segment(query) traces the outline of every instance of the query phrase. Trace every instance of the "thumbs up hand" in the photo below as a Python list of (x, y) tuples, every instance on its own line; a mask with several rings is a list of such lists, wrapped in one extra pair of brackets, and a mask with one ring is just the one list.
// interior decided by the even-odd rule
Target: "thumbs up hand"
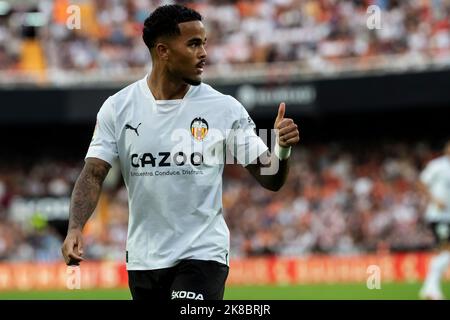
[(276, 118), (274, 125), (274, 129), (279, 130), (277, 136), (277, 141), (280, 147), (287, 148), (293, 146), (298, 143), (300, 139), (299, 134), (298, 127), (291, 118), (284, 118), (286, 109), (284, 101), (279, 105), (278, 114)]

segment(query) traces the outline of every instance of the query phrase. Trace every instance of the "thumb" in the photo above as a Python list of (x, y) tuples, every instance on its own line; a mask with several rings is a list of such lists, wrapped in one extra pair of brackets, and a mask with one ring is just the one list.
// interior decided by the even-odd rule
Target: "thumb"
[(278, 115), (277, 116), (276, 121), (280, 121), (284, 118), (285, 112), (285, 103), (283, 102), (281, 103), (280, 103), (278, 111)]

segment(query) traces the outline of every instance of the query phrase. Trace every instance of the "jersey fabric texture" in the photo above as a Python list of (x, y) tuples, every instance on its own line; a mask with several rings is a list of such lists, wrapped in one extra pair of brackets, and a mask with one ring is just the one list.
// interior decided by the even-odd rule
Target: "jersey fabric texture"
[(450, 223), (450, 158), (447, 156), (441, 156), (429, 162), (429, 163), (422, 172), (420, 176), (421, 182), (425, 184), (432, 196), (444, 202), (446, 208), (441, 209), (434, 203), (430, 202), (427, 207), (426, 212), (426, 220), (429, 222), (445, 222)]
[(149, 270), (172, 267), (184, 259), (212, 260), (228, 265), (229, 243), (229, 231), (223, 216), (222, 195), (222, 175), (225, 163), (229, 163), (229, 155), (244, 167), (252, 162), (268, 149), (265, 143), (255, 132), (255, 125), (244, 107), (233, 97), (222, 94), (206, 84), (191, 86), (183, 99), (162, 101), (155, 100), (145, 78), (123, 89), (106, 100), (98, 112), (96, 128), (86, 156), (101, 159), (113, 165), (117, 158), (128, 193), (129, 211), (127, 246), (127, 270)]

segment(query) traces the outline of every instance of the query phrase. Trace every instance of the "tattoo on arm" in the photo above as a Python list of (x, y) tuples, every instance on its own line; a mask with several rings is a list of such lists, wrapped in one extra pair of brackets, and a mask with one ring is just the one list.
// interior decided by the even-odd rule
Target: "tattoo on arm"
[(75, 184), (71, 199), (70, 208), (69, 229), (82, 229), (89, 218), (92, 214), (97, 204), (101, 192), (102, 184), (110, 168), (106, 162), (99, 160), (94, 160), (88, 159), (80, 175)]

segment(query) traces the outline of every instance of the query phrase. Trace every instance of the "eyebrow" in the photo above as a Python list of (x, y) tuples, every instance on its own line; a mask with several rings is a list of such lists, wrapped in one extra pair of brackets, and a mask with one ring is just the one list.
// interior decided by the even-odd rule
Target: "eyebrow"
[(207, 40), (206, 36), (204, 40), (200, 39), (202, 38), (196, 37), (194, 38), (192, 38), (187, 41), (188, 43), (195, 42), (204, 42), (202, 41), (206, 42)]

